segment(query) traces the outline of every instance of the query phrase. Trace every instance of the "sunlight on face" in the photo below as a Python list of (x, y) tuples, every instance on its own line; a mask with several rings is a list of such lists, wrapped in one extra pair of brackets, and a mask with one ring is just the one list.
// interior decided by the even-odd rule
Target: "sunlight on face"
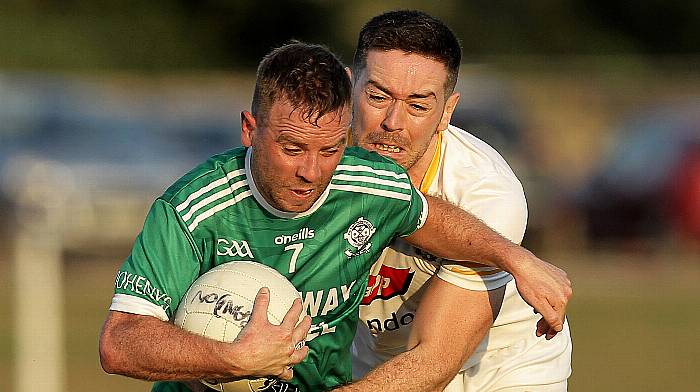
[(261, 193), (270, 204), (279, 210), (289, 212), (302, 212), (308, 210), (316, 202), (326, 189), (343, 154), (351, 116), (349, 106), (336, 112), (325, 114), (315, 122), (301, 117), (302, 109), (295, 110), (285, 99), (274, 103), (269, 110), (266, 121), (253, 132), (252, 146), (253, 150), (252, 161), (252, 171), (255, 183)]
[[(448, 74), (446, 66), (438, 61), (416, 54), (411, 54), (396, 50), (384, 51), (372, 50), (368, 52), (366, 66), (357, 77), (353, 92), (353, 141), (362, 147), (393, 159), (407, 170), (420, 162), (438, 129), (443, 129), (447, 126), (451, 112), (446, 110), (445, 84)], [(426, 156), (425, 160), (429, 161), (432, 157)], [(448, 121), (443, 121), (446, 115)]]

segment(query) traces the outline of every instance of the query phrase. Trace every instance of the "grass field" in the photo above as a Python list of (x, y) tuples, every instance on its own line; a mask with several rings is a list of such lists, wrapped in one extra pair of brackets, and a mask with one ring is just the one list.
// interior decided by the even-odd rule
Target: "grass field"
[(682, 261), (662, 258), (632, 262), (625, 257), (590, 257), (582, 263), (565, 262), (574, 282), (575, 296), (568, 309), (574, 343), (573, 362), (573, 374), (570, 380), (570, 391), (696, 391), (698, 383), (694, 376), (700, 365), (700, 340), (697, 336), (700, 322), (700, 258)]
[[(700, 340), (697, 336), (700, 317), (700, 257), (683, 260), (659, 256), (652, 260), (632, 262), (637, 257), (606, 254), (595, 256), (548, 255), (548, 259), (555, 260), (566, 268), (574, 282), (575, 296), (568, 309), (574, 344), (573, 374), (570, 380), (570, 391), (696, 391), (698, 383), (694, 376), (700, 367)], [(98, 334), (111, 297), (114, 272), (119, 261), (81, 259), (67, 262), (65, 271), (67, 295), (65, 300), (67, 363), (67, 391), (149, 391), (149, 384), (103, 373), (99, 365), (97, 351)], [(0, 331), (0, 391), (32, 391), (31, 380), (20, 388), (12, 387), (12, 286), (9, 279), (12, 275), (8, 259), (0, 262), (0, 315), (3, 327)]]

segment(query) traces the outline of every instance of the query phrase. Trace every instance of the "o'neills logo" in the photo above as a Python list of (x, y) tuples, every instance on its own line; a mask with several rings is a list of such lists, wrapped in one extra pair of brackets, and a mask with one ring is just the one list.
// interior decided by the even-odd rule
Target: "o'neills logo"
[(368, 285), (363, 299), (361, 305), (367, 305), (376, 299), (388, 299), (396, 296), (405, 294), (408, 290), (414, 274), (409, 268), (398, 268), (382, 265), (378, 275), (369, 275)]
[(281, 235), (274, 238), (274, 243), (278, 245), (283, 245), (300, 240), (304, 240), (314, 238), (315, 234), (314, 230), (304, 227), (299, 232), (292, 235)]

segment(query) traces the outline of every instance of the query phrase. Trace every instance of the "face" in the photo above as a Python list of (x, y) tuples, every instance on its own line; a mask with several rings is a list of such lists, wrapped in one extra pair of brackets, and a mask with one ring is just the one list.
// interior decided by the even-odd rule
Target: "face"
[(364, 148), (392, 158), (406, 169), (425, 172), (432, 158), (432, 154), (425, 154), (428, 150), (435, 147), (435, 136), (439, 130), (445, 130), (459, 98), (457, 93), (445, 98), (445, 83), (448, 75), (446, 66), (435, 60), (416, 54), (410, 54), (399, 50), (381, 51), (371, 49), (368, 53), (366, 66), (357, 76), (353, 91), (353, 142)]
[(268, 203), (279, 210), (290, 212), (303, 212), (309, 209), (325, 190), (343, 154), (351, 118), (349, 106), (337, 112), (324, 115), (314, 124), (301, 117), (301, 110), (296, 110), (284, 99), (273, 104), (267, 114), (267, 121), (259, 122), (248, 112), (242, 112), (242, 144), (253, 149), (251, 169), (255, 184)]

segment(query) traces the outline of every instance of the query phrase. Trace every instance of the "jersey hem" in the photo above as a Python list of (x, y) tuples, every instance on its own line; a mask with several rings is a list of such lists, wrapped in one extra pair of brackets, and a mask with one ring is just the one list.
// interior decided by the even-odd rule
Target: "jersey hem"
[(152, 316), (167, 322), (169, 319), (165, 311), (160, 307), (142, 298), (125, 294), (114, 294), (109, 310), (141, 315)]
[(419, 190), (414, 188), (416, 194), (419, 196), (422, 203), (422, 209), (421, 213), (419, 217), (418, 223), (414, 230), (407, 234), (401, 235), (398, 237), (405, 237), (409, 236), (417, 231), (423, 227), (427, 219), (429, 211), (429, 207), (427, 201), (425, 197)]
[(497, 270), (493, 273), (488, 275), (466, 268), (456, 265), (442, 265), (437, 273), (437, 277), (447, 282), (462, 288), (475, 291), (486, 291), (496, 289), (504, 286), (514, 278), (507, 272)]

